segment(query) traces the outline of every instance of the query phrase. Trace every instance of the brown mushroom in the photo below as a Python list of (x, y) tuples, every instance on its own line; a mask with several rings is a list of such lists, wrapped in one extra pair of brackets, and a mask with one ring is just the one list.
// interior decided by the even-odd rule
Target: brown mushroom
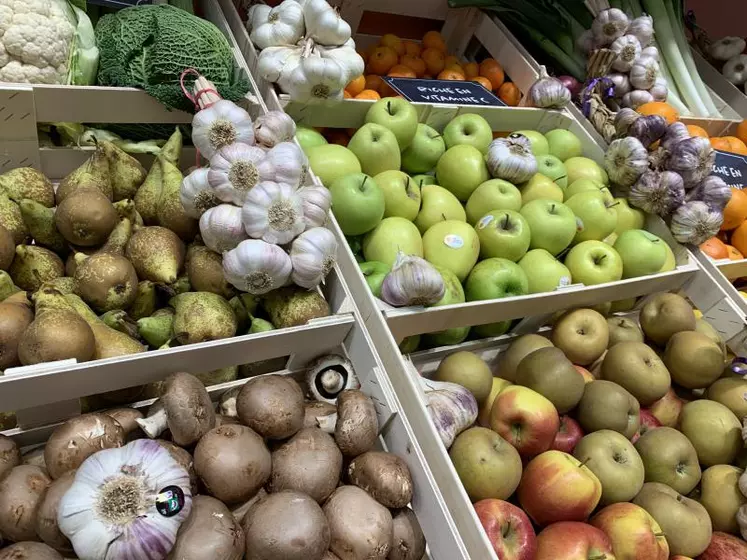
[(247, 501), (267, 482), (271, 473), (271, 456), (262, 438), (250, 428), (242, 425), (225, 425), (211, 430), (201, 438), (194, 451), (194, 460), (195, 470), (209, 493), (227, 504), (235, 504)]
[(209, 496), (199, 495), (192, 498), (191, 512), (178, 531), (175, 544), (168, 558), (170, 560), (242, 560), (244, 556), (245, 542), (244, 532), (227, 507), (221, 501)]
[(393, 538), (392, 547), (386, 560), (421, 560), (425, 554), (426, 546), (426, 541), (419, 523), (413, 511), (407, 507), (393, 512)]
[(310, 365), (306, 375), (307, 389), (314, 399), (332, 404), (343, 390), (350, 389), (358, 389), (360, 384), (355, 376), (353, 366), (347, 358), (339, 355), (330, 354), (319, 358)]
[(142, 434), (140, 431), (140, 427), (137, 423), (137, 420), (143, 418), (143, 413), (136, 409), (127, 407), (105, 410), (104, 413), (111, 417), (120, 424), (123, 429), (125, 436), (129, 438), (132, 435)]
[(304, 400), (303, 393), (299, 385), (291, 378), (279, 375), (268, 375), (252, 379), (243, 386), (238, 396), (236, 405), (239, 418), (243, 424), (248, 426), (264, 437), (271, 439), (284, 439), (290, 437), (300, 430), (303, 425), (304, 415)]
[(199, 494), (199, 478), (196, 473), (194, 466), (194, 461), (192, 455), (186, 450), (166, 440), (159, 439), (155, 441), (168, 451), (173, 459), (183, 468), (187, 471), (190, 479), (190, 485), (193, 496)]
[(21, 454), (19, 449), (14, 440), (0, 433), (0, 479), (4, 478), (10, 471), (14, 467), (21, 464)]
[[(321, 427), (318, 418), (327, 417), (337, 413), (337, 408), (335, 405), (321, 401), (312, 401), (305, 404), (304, 428), (315, 427), (313, 428)], [(331, 431), (331, 433), (334, 433), (334, 425)]]
[(164, 380), (161, 395), (158, 402), (162, 405), (153, 415), (136, 421), (150, 438), (156, 438), (168, 428), (171, 432), (173, 441), (180, 446), (188, 446), (197, 442), (201, 437), (215, 426), (215, 414), (210, 396), (201, 381), (196, 377), (188, 373), (178, 372), (170, 375)]
[(345, 457), (355, 457), (372, 449), (378, 440), (378, 420), (373, 402), (367, 395), (357, 390), (346, 390), (341, 393), (337, 402), (337, 416), (335, 428), (335, 441)]
[(71, 486), (75, 478), (76, 471), (69, 471), (51, 483), (39, 507), (36, 517), (36, 532), (43, 542), (58, 551), (68, 553), (72, 553), (73, 549), (72, 545), (67, 537), (60, 531), (57, 520), (57, 515), (59, 503), (63, 496)]
[(89, 413), (71, 419), (56, 428), (50, 437), (44, 450), (44, 460), (50, 476), (55, 479), (68, 471), (77, 469), (90, 455), (103, 449), (121, 447), (124, 443), (124, 432), (120, 424), (108, 415), (101, 413)]
[(364, 490), (380, 503), (389, 508), (403, 508), (411, 501), (413, 493), (413, 484), (409, 468), (399, 456), (388, 452), (369, 451), (355, 458), (348, 467), (348, 478), (352, 484)]
[(0, 482), (0, 533), (12, 541), (38, 541), (35, 528), (36, 515), (44, 495), (51, 481), (44, 468), (28, 465), (20, 465), (13, 468), (9, 474)]
[(28, 541), (16, 543), (0, 550), (0, 560), (64, 560), (63, 556), (47, 545), (41, 543)]

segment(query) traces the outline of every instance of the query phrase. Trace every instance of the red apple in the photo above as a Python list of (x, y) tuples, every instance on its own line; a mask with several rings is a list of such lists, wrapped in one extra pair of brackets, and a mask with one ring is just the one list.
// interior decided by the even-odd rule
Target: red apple
[(583, 376), (585, 383), (590, 383), (590, 382), (595, 380), (594, 376), (590, 371), (585, 368), (581, 366), (577, 365), (574, 364), (574, 366), (579, 373)]
[(639, 429), (635, 436), (631, 439), (632, 443), (636, 443), (639, 438), (649, 430), (657, 427), (661, 427), (662, 425), (657, 418), (653, 415), (651, 411), (647, 409), (640, 409), (639, 415), (640, 419), (640, 424)]
[(559, 427), (559, 416), (552, 402), (542, 395), (526, 387), (513, 385), (507, 387), (498, 394), (491, 409), (490, 420), (490, 427), (515, 447), (523, 458), (530, 458), (550, 449)]
[(747, 542), (735, 536), (721, 532), (714, 532), (710, 543), (708, 547), (702, 554), (697, 557), (697, 560), (747, 560)]
[(556, 450), (571, 454), (578, 443), (582, 439), (584, 435), (583, 431), (578, 422), (567, 415), (562, 415), (560, 419), (559, 429), (551, 447), (552, 450)]
[(669, 556), (669, 546), (661, 528), (654, 518), (644, 509), (632, 503), (615, 503), (604, 508), (591, 519), (590, 524), (602, 530), (611, 541), (616, 560), (666, 560)]
[(506, 501), (495, 499), (485, 499), (474, 504), (477, 515), (497, 555), (500, 560), (534, 560), (537, 548), (536, 536), (530, 520), (520, 508)]
[(554, 450), (545, 452), (531, 460), (524, 470), (518, 490), (518, 499), (521, 506), (535, 523), (542, 526), (561, 521), (585, 521), (600, 502), (601, 494), (601, 483), (594, 473), (573, 456), (563, 452)]
[(676, 427), (678, 422), (679, 418), (684, 402), (680, 397), (679, 398), (671, 387), (664, 397), (653, 403), (649, 408), (652, 415), (660, 422), (662, 426), (672, 427)]
[(611, 542), (604, 532), (585, 523), (577, 522), (560, 522), (551, 525), (544, 529), (537, 537), (538, 549), (535, 560), (616, 560), (612, 548)]

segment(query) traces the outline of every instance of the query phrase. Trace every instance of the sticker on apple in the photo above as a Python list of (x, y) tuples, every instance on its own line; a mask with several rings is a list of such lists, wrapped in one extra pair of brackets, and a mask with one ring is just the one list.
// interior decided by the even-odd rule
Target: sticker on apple
[(577, 232), (582, 232), (584, 229), (584, 224), (583, 220), (579, 217), (577, 215), (576, 220), (576, 226)]
[(454, 234), (449, 234), (444, 237), (444, 244), (449, 247), (453, 249), (461, 249), (464, 245), (464, 241), (462, 237), (458, 235)]
[(477, 225), (478, 229), (483, 229), (486, 227), (495, 219), (494, 216), (489, 214), (480, 219)]
[(571, 283), (571, 278), (568, 276), (562, 276), (559, 280), (558, 286), (559, 288), (563, 288), (568, 287)]

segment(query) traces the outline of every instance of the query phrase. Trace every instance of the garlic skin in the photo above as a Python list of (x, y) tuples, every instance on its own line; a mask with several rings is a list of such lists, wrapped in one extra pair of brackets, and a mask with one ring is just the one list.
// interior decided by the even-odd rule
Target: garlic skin
[(263, 240), (269, 243), (280, 244), (289, 243), (306, 229), (303, 214), (303, 201), (292, 186), (287, 184), (264, 181), (258, 185), (250, 192), (242, 209), (242, 217), (246, 231), (250, 237)]
[(682, 176), (686, 190), (696, 187), (711, 173), (715, 162), (716, 154), (707, 138), (693, 137), (681, 141), (673, 146), (669, 151), (669, 156), (666, 163), (666, 168), (677, 173)]
[(292, 267), (290, 256), (279, 246), (259, 240), (251, 239), (243, 241), (234, 249), (224, 254), (223, 259), (223, 267), (226, 280), (239, 290), (254, 295), (261, 295), (286, 285), (291, 275)]
[(260, 49), (277, 46), (288, 46), (296, 44), (302, 37), (305, 31), (304, 20), (304, 11), (299, 3), (285, 1), (270, 10), (265, 21), (253, 27), (250, 37), (251, 41)]
[(684, 203), (685, 197), (684, 185), (681, 177), (676, 173), (668, 171), (661, 172), (650, 170), (645, 172), (631, 188), (627, 195), (628, 200), (630, 204), (646, 212), (664, 217), (668, 217), (679, 207)]
[(709, 48), (709, 53), (714, 60), (723, 61), (727, 61), (741, 54), (747, 46), (747, 42), (742, 37), (728, 36), (712, 43)]
[(324, 225), (327, 220), (332, 201), (330, 190), (320, 185), (315, 185), (301, 188), (297, 193), (303, 201), (303, 211), (304, 219), (307, 228), (319, 227)]
[(292, 142), (281, 142), (271, 149), (266, 154), (266, 159), (258, 167), (262, 175), (269, 177), (268, 181), (287, 184), (295, 188), (299, 188), (307, 178), (309, 166), (308, 159), (300, 146)]
[(210, 186), (208, 179), (209, 168), (198, 168), (193, 171), (183, 179), (180, 191), (180, 200), (186, 214), (193, 218), (198, 219), (209, 209), (221, 204), (221, 201)]
[(722, 73), (726, 79), (733, 84), (738, 86), (747, 83), (747, 55), (739, 54), (726, 62), (723, 68)]
[(617, 56), (612, 65), (613, 69), (619, 72), (626, 72), (630, 71), (636, 61), (639, 57), (642, 51), (641, 45), (638, 39), (633, 35), (625, 35), (615, 40), (609, 47)]
[(274, 171), (269, 165), (262, 165), (267, 156), (264, 151), (259, 147), (242, 144), (233, 144), (222, 149), (210, 159), (210, 170), (208, 176), (209, 183), (220, 200), (238, 205), (242, 205), (246, 199), (247, 195), (257, 184), (268, 179)]
[(710, 209), (715, 211), (722, 212), (732, 197), (732, 190), (721, 178), (715, 175), (709, 175), (699, 186), (691, 190), (687, 194), (686, 201), (699, 200), (707, 204)]
[(611, 44), (611, 43), (625, 34), (630, 24), (629, 18), (623, 11), (616, 8), (610, 8), (600, 12), (592, 23), (592, 30), (596, 43), (600, 46), (606, 46)]
[(351, 38), (352, 35), (350, 26), (326, 0), (306, 0), (303, 10), (306, 26), (306, 36), (312, 39), (318, 44), (326, 46), (337, 46), (342, 45)]
[(666, 79), (662, 77), (657, 77), (653, 86), (648, 90), (651, 94), (655, 101), (665, 101), (668, 99), (669, 93), (668, 85)]
[(630, 187), (635, 183), (648, 168), (649, 163), (648, 158), (648, 151), (638, 139), (633, 137), (628, 137), (615, 140), (611, 143), (605, 155), (605, 167), (610, 179), (613, 183), (622, 187)]
[(125, 558), (134, 558), (145, 560), (163, 560), (173, 547), (179, 527), (190, 513), (192, 500), (189, 475), (171, 456), (169, 452), (155, 441), (140, 439), (120, 448), (102, 450), (87, 458), (77, 471), (72, 485), (60, 500), (57, 520), (60, 531), (69, 538), (80, 560), (115, 560)]
[(234, 248), (241, 242), (248, 239), (243, 223), (241, 208), (228, 204), (222, 204), (205, 212), (200, 219), (199, 226), (203, 243), (214, 252), (221, 254)]
[(317, 50), (322, 57), (331, 59), (338, 63), (346, 72), (345, 83), (348, 83), (358, 76), (363, 74), (365, 69), (365, 63), (363, 59), (356, 51), (354, 42), (351, 38), (343, 46), (337, 47), (330, 47), (318, 46)]
[(231, 101), (221, 99), (212, 105), (196, 113), (192, 122), (192, 139), (195, 146), (205, 158), (209, 160), (221, 149), (235, 143), (253, 145), (255, 140), (253, 125), (249, 113)]
[(286, 76), (284, 75), (278, 80), (278, 84), (284, 92), (288, 93), (293, 101), (306, 102), (323, 101), (327, 99), (338, 100), (342, 99), (347, 73), (335, 60), (313, 56), (300, 59), (300, 63)]
[(641, 46), (645, 48), (652, 44), (654, 33), (653, 19), (650, 15), (645, 14), (634, 19), (627, 30), (627, 33), (634, 36), (638, 39)]
[(639, 58), (641, 59), (648, 58), (655, 60), (656, 62), (660, 62), (660, 54), (656, 46), (648, 46), (643, 49)]
[(678, 122), (670, 124), (661, 142), (661, 146), (666, 150), (671, 151), (675, 145), (684, 140), (690, 138), (690, 134), (685, 124)]
[(659, 73), (659, 64), (655, 60), (648, 58), (636, 60), (630, 70), (630, 81), (632, 86), (637, 89), (644, 90), (649, 90), (655, 85), (657, 77)]
[(274, 83), (279, 82), (281, 78), (289, 76), (292, 71), (299, 65), (302, 57), (302, 47), (269, 47), (261, 51), (258, 58), (257, 71), (260, 76), (264, 79)]
[(334, 234), (325, 227), (316, 227), (306, 231), (296, 238), (291, 245), (290, 256), (293, 268), (291, 278), (295, 284), (308, 289), (312, 289), (319, 285), (335, 266), (338, 247)]
[(638, 119), (643, 117), (633, 109), (627, 108), (623, 108), (616, 114), (614, 122), (617, 134), (620, 137), (626, 136), (630, 128)]
[(425, 306), (436, 304), (443, 296), (446, 287), (442, 276), (435, 267), (420, 257), (409, 255), (399, 252), (391, 271), (387, 275), (384, 280), (381, 289), (382, 300), (395, 307), (399, 307), (416, 305)]
[(540, 76), (532, 85), (528, 93), (528, 99), (532, 107), (545, 108), (553, 108), (560, 109), (566, 106), (572, 100), (572, 95), (569, 89), (561, 82), (555, 78), (550, 77), (547, 73), (546, 69), (543, 65), (540, 69)]
[(492, 177), (506, 180), (514, 184), (526, 182), (537, 172), (537, 161), (531, 149), (531, 144), (528, 138), (520, 134), (514, 133), (505, 138), (494, 139), (488, 147), (486, 162)]
[(667, 131), (668, 127), (666, 119), (659, 115), (643, 116), (635, 120), (630, 126), (627, 132), (628, 136), (636, 138), (647, 148), (657, 141), (661, 139)]
[(248, 8), (247, 15), (246, 28), (249, 33), (261, 24), (267, 22), (270, 13), (273, 7), (262, 4), (254, 4)]
[[(449, 449), (458, 435), (475, 423), (479, 409), (474, 395), (467, 389), (455, 383), (440, 382), (424, 378), (418, 374), (418, 380), (424, 392), (428, 403), (427, 407), (432, 421), (440, 438), (447, 450)], [(417, 373), (416, 369), (413, 374)]]
[(622, 98), (626, 94), (630, 92), (632, 88), (630, 83), (629, 76), (625, 73), (614, 73), (607, 76), (613, 83), (615, 87), (614, 93), (617, 98)]
[(650, 92), (643, 90), (633, 90), (623, 96), (622, 103), (624, 107), (635, 109), (646, 103), (648, 103), (654, 100), (653, 96)]
[(723, 215), (719, 212), (711, 210), (706, 203), (699, 201), (692, 201), (684, 204), (677, 209), (672, 217), (670, 229), (675, 239), (681, 243), (687, 243), (695, 245), (699, 245), (717, 234), (723, 221)]
[(267, 148), (272, 148), (282, 142), (292, 142), (296, 131), (295, 121), (286, 113), (279, 111), (270, 111), (265, 114), (257, 118), (253, 126), (254, 136), (258, 145)]

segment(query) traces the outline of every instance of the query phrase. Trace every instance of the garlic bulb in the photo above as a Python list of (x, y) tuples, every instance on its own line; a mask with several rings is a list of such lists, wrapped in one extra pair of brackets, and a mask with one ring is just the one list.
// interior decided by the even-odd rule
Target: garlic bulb
[(269, 181), (264, 181), (250, 191), (242, 208), (242, 216), (245, 228), (250, 237), (275, 244), (285, 244), (290, 242), (306, 229), (303, 213), (303, 201), (291, 185)]
[(391, 271), (386, 275), (381, 288), (382, 300), (393, 306), (398, 307), (416, 305), (426, 306), (435, 304), (443, 297), (445, 286), (443, 278), (434, 266), (422, 258), (413, 255), (409, 255), (399, 252)]
[(337, 46), (342, 45), (351, 38), (351, 30), (350, 26), (326, 0), (306, 0), (303, 10), (306, 24), (306, 36), (312, 39), (318, 44), (326, 46)]
[(458, 435), (475, 423), (479, 409), (477, 402), (473, 394), (466, 388), (455, 383), (441, 382), (422, 377), (409, 361), (408, 367), (417, 378), (425, 394), (428, 410), (433, 424), (445, 447), (449, 449)]
[(659, 72), (659, 63), (649, 57), (635, 61), (630, 70), (630, 83), (634, 88), (642, 90), (648, 90), (654, 86)]
[(505, 180), (515, 184), (522, 183), (529, 180), (537, 171), (537, 162), (531, 148), (531, 143), (527, 137), (521, 134), (514, 133), (505, 138), (494, 139), (489, 146), (486, 160), (488, 169), (493, 177)]
[(699, 137), (693, 137), (681, 141), (673, 146), (669, 151), (669, 156), (666, 163), (666, 169), (679, 173), (682, 177), (686, 191), (695, 187), (703, 181), (712, 171), (716, 155), (708, 139)]
[(247, 17), (246, 26), (247, 32), (251, 33), (253, 29), (254, 29), (263, 23), (266, 23), (270, 14), (272, 7), (265, 4), (254, 4), (247, 10)]
[(254, 295), (261, 295), (286, 285), (291, 275), (292, 267), (290, 256), (279, 246), (259, 240), (250, 239), (241, 242), (237, 247), (223, 255), (223, 268), (226, 280), (239, 290)]
[(257, 65), (257, 73), (264, 79), (273, 83), (278, 82), (285, 76), (287, 77), (300, 63), (302, 56), (303, 49), (300, 47), (269, 47), (260, 52)]
[(286, 76), (282, 76), (278, 83), (282, 90), (290, 95), (292, 100), (302, 102), (322, 101), (328, 99), (339, 100), (343, 98), (343, 90), (346, 84), (347, 71), (334, 60), (327, 58), (311, 56), (301, 59), (300, 63)]
[(656, 46), (650, 46), (643, 48), (639, 59), (649, 58), (655, 60), (656, 62), (660, 62), (660, 54)]
[(263, 164), (267, 154), (259, 147), (242, 144), (233, 144), (222, 149), (210, 159), (210, 170), (208, 176), (209, 183), (220, 200), (238, 205), (243, 205), (247, 195), (257, 184), (270, 178), (274, 171), (269, 165)]
[(612, 65), (613, 69), (619, 72), (628, 72), (639, 57), (642, 50), (641, 44), (635, 36), (631, 35), (625, 35), (615, 40), (609, 47), (617, 56)]
[(668, 127), (666, 119), (659, 115), (650, 115), (646, 116), (642, 116), (634, 121), (629, 128), (627, 132), (628, 136), (636, 138), (647, 148), (657, 141), (661, 139), (667, 131)]
[(614, 73), (607, 76), (613, 83), (615, 88), (614, 91), (615, 97), (620, 98), (631, 91), (631, 86), (630, 82), (629, 77), (626, 73)]
[(741, 85), (747, 83), (747, 55), (740, 54), (728, 60), (724, 65), (722, 73), (727, 80), (736, 85)]
[(625, 34), (630, 24), (630, 20), (624, 12), (616, 8), (610, 8), (599, 13), (592, 24), (592, 30), (596, 43), (600, 46), (610, 45), (611, 43)]
[(289, 142), (293, 141), (296, 129), (295, 121), (287, 114), (281, 111), (270, 111), (256, 119), (253, 129), (257, 144), (267, 148), (272, 148), (282, 142)]
[[(365, 65), (364, 59), (359, 55), (355, 49), (355, 45), (352, 39), (345, 45), (340, 47), (318, 47), (318, 51), (321, 57), (333, 60), (339, 64), (345, 70), (345, 82), (346, 84), (364, 73)], [(352, 46), (348, 46), (351, 42)]]
[(732, 190), (721, 178), (715, 175), (709, 175), (699, 186), (691, 190), (687, 195), (686, 201), (696, 200), (700, 200), (705, 203), (713, 210), (722, 212), (732, 197)]
[(655, 101), (665, 101), (668, 99), (669, 93), (668, 85), (666, 79), (662, 77), (657, 77), (653, 85), (649, 91)]
[(614, 122), (617, 135), (621, 137), (627, 135), (628, 131), (635, 121), (642, 117), (642, 116), (634, 110), (629, 108), (623, 108), (616, 114)]
[(295, 45), (303, 36), (305, 31), (304, 20), (304, 10), (298, 3), (291, 1), (285, 1), (270, 10), (266, 20), (253, 28), (250, 37), (251, 41), (261, 50), (270, 47)]
[(291, 278), (296, 285), (310, 289), (314, 288), (320, 284), (335, 265), (338, 245), (334, 235), (331, 231), (323, 227), (318, 227), (307, 230), (297, 237), (291, 245), (290, 256), (293, 268)]
[(665, 217), (669, 216), (680, 206), (684, 203), (685, 195), (683, 180), (678, 174), (668, 171), (659, 172), (650, 170), (645, 172), (631, 188), (627, 195), (627, 199), (631, 205), (649, 213)]
[[(300, 146), (292, 142), (281, 142), (267, 152), (265, 161), (259, 166), (260, 173), (270, 181), (287, 184), (297, 189), (306, 180), (309, 166), (308, 159), (300, 147)], [(265, 166), (268, 168), (266, 173)]]
[(742, 37), (729, 36), (716, 41), (709, 46), (709, 53), (713, 59), (720, 61), (727, 61), (743, 53), (747, 46), (747, 42)]
[(250, 145), (254, 144), (254, 132), (252, 122), (249, 113), (231, 101), (221, 99), (212, 105), (196, 113), (192, 122), (192, 139), (195, 146), (208, 161), (217, 151), (231, 144), (238, 143)]
[(555, 108), (560, 109), (564, 107), (571, 101), (572, 97), (570, 90), (559, 80), (548, 75), (544, 66), (540, 66), (539, 78), (532, 85), (528, 93), (528, 99), (532, 107), (545, 108)]
[(199, 226), (203, 243), (214, 252), (221, 254), (234, 248), (242, 241), (249, 239), (243, 225), (241, 208), (230, 204), (221, 204), (205, 212), (200, 219)]
[(686, 125), (680, 122), (676, 122), (669, 125), (667, 131), (662, 140), (661, 144), (664, 149), (671, 151), (675, 145), (684, 140), (690, 138), (690, 135)]
[(695, 245), (699, 245), (717, 234), (723, 222), (723, 215), (719, 212), (710, 209), (706, 203), (699, 201), (692, 201), (684, 204), (677, 209), (672, 217), (670, 229), (675, 239), (681, 243), (687, 243)]
[(630, 187), (635, 183), (648, 168), (648, 152), (644, 145), (636, 138), (628, 137), (614, 140), (610, 145), (605, 155), (605, 167), (610, 179), (613, 183), (622, 187)]
[(327, 220), (328, 213), (331, 207), (332, 198), (329, 189), (320, 185), (315, 185), (302, 188), (297, 193), (301, 198), (303, 202), (303, 209), (304, 219), (307, 228), (319, 227), (324, 225)]
[(221, 203), (215, 192), (210, 186), (208, 179), (209, 168), (198, 168), (193, 171), (183, 179), (180, 191), (180, 200), (186, 214), (193, 218), (200, 218), (205, 212)]
[(78, 557), (84, 560), (113, 560), (127, 558), (143, 560), (163, 560), (175, 543), (177, 531), (190, 512), (192, 501), (189, 475), (157, 441), (139, 439), (123, 447), (99, 451), (86, 459), (77, 471), (72, 485), (59, 501), (57, 521), (60, 531), (69, 538)]
[(624, 107), (635, 109), (646, 103), (648, 103), (654, 100), (653, 95), (647, 91), (643, 90), (633, 90), (623, 96), (622, 103)]
[(628, 34), (636, 37), (642, 47), (648, 47), (651, 43), (653, 39), (654, 33), (653, 19), (650, 15), (645, 14), (636, 18), (631, 22), (629, 27), (626, 32)]
[(593, 34), (592, 30), (586, 30), (578, 37), (575, 44), (578, 49), (585, 54), (590, 54), (594, 50), (595, 46), (594, 34)]

